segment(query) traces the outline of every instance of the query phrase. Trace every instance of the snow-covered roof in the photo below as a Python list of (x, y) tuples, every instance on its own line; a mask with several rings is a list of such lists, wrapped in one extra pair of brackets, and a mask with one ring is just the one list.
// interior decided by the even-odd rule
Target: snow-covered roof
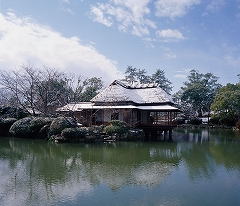
[(84, 103), (70, 104), (69, 104), (63, 107), (57, 109), (57, 111), (64, 112), (73, 111), (73, 112), (77, 111), (81, 111), (85, 109), (136, 109), (143, 110), (168, 111), (179, 111), (179, 109), (175, 107), (168, 105), (164, 105), (148, 106), (144, 106), (126, 105), (111, 105), (107, 106), (103, 105), (100, 106), (90, 102), (87, 103), (83, 102)]
[(82, 111), (84, 109), (91, 109), (93, 105), (93, 103), (89, 102), (83, 102), (79, 103), (71, 103), (66, 105), (62, 107), (57, 109), (56, 111)]
[(154, 84), (141, 84), (137, 82), (129, 83), (125, 81), (122, 81), (116, 80), (109, 86), (92, 99), (91, 102), (133, 102), (137, 104), (154, 103), (169, 103), (169, 102), (173, 103), (171, 96), (166, 93), (163, 89)]
[(181, 111), (177, 108), (169, 105), (157, 105), (155, 106), (137, 106), (138, 109), (143, 110), (160, 110), (164, 111), (162, 110), (167, 111)]
[(81, 111), (85, 109), (133, 109), (137, 108), (136, 106), (132, 105), (116, 105), (100, 106), (93, 104), (95, 103), (87, 102), (82, 102), (80, 103), (72, 104), (68, 104), (63, 107), (57, 109), (56, 111)]

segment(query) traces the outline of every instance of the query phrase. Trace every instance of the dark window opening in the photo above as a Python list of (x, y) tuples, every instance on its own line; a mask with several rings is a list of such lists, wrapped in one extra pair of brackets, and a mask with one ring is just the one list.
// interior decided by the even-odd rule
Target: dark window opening
[(111, 116), (111, 120), (119, 120), (119, 113), (113, 113)]

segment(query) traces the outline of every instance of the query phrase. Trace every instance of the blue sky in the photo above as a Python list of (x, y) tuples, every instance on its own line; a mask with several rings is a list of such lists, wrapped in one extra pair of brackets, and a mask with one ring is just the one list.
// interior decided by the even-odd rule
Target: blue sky
[(57, 68), (61, 71), (65, 71), (86, 76), (102, 76), (106, 83), (120, 77), (128, 64), (136, 67), (145, 69), (150, 73), (159, 68), (165, 70), (167, 77), (174, 83), (174, 91), (178, 90), (190, 69), (197, 69), (202, 72), (212, 72), (220, 77), (220, 83), (237, 82), (236, 75), (240, 73), (240, 0), (102, 0), (43, 0), (39, 1), (27, 0), (0, 0), (0, 69), (14, 69), (24, 64), (28, 64), (41, 67), (43, 65)]

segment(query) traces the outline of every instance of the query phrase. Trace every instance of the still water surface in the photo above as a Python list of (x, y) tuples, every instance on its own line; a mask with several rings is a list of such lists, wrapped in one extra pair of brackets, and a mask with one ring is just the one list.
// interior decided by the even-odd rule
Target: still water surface
[(56, 144), (39, 140), (0, 138), (0, 205), (7, 206), (46, 206), (51, 205), (68, 206), (79, 205), (83, 206), (94, 205), (125, 206), (129, 205), (136, 206), (194, 206), (217, 205), (236, 206), (240, 205), (240, 136), (236, 133), (226, 130), (194, 130), (178, 129), (174, 131), (173, 142), (137, 142), (98, 144)]

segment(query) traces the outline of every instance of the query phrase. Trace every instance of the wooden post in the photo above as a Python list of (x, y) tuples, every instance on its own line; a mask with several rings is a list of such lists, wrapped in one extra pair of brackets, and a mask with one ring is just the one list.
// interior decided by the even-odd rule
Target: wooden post
[(170, 123), (172, 126), (172, 112), (170, 112)]
[(170, 129), (169, 132), (169, 141), (172, 141), (172, 129)]
[(92, 126), (92, 108), (90, 111), (90, 126)]

